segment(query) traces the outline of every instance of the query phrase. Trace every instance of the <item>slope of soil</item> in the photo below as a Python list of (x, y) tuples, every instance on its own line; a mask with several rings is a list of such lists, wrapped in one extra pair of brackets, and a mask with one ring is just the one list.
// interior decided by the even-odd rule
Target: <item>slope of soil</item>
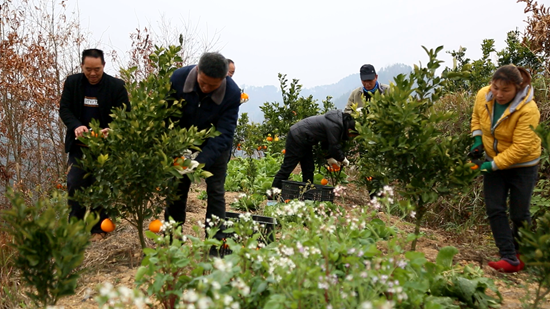
[[(76, 295), (64, 298), (57, 304), (66, 308), (99, 308), (93, 299), (96, 294), (96, 287), (103, 282), (110, 282), (114, 285), (133, 286), (134, 277), (142, 255), (137, 234), (134, 228), (126, 223), (120, 222), (116, 230), (105, 239), (91, 244), (87, 251), (83, 267), (87, 269), (80, 279)], [(534, 292), (535, 286), (529, 282), (530, 275), (528, 271), (524, 271), (517, 274), (501, 274), (487, 266), (487, 262), (492, 259), (496, 259), (498, 255), (490, 235), (480, 235), (467, 231), (459, 235), (440, 230), (424, 229), (420, 230), (426, 235), (419, 240), (417, 250), (423, 252), (428, 260), (435, 261), (439, 249), (446, 246), (455, 246), (461, 251), (455, 258), (455, 263), (468, 264), (473, 264), (481, 267), (487, 277), (494, 279), (504, 299), (501, 309), (522, 308), (521, 300), (526, 294), (525, 285), (528, 285), (530, 290)], [(205, 189), (204, 185), (200, 185), (193, 188), (189, 195), (187, 221), (184, 227), (184, 233), (194, 234), (190, 227), (200, 221), (203, 222), (206, 211), (206, 202), (197, 198), (200, 192)], [(336, 198), (335, 202), (346, 207), (359, 207), (366, 204), (369, 198), (367, 193), (357, 191), (353, 185), (349, 185), (345, 197)], [(407, 233), (411, 233), (415, 230), (413, 225), (395, 218), (390, 218), (390, 223)], [(229, 205), (239, 194), (234, 192), (226, 192), (226, 203), (229, 212)], [(379, 218), (388, 221), (386, 214), (380, 213)], [(550, 309), (550, 299), (542, 307)]]

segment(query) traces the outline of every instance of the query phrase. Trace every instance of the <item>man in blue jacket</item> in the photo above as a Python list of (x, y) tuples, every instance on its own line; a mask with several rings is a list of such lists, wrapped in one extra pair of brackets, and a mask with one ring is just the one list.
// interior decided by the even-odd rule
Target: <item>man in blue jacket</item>
[[(131, 110), (127, 91), (122, 80), (104, 73), (105, 61), (103, 51), (96, 49), (87, 49), (82, 52), (82, 73), (75, 74), (68, 76), (65, 82), (60, 102), (59, 116), (67, 127), (65, 142), (65, 151), (69, 153), (68, 162), (70, 168), (67, 178), (67, 186), (69, 198), (68, 203), (71, 208), (70, 217), (75, 217), (83, 220), (86, 209), (73, 199), (76, 190), (88, 187), (94, 182), (93, 177), (84, 178), (86, 171), (77, 166), (77, 160), (83, 157), (82, 148), (86, 146), (76, 139), (89, 131), (90, 124), (93, 119), (98, 119), (102, 129), (99, 134), (108, 135), (109, 124), (112, 120), (111, 114), (113, 108), (122, 107), (124, 103), (127, 110)], [(105, 233), (101, 230), (100, 224), (107, 216), (103, 210), (99, 209), (100, 221), (92, 228), (93, 240), (100, 240)]]
[[(206, 179), (207, 191), (207, 199), (206, 226), (213, 215), (225, 219), (225, 194), (224, 185), (228, 161), (238, 117), (240, 102), (240, 90), (236, 83), (228, 75), (228, 63), (225, 57), (219, 53), (204, 53), (201, 57), (197, 66), (193, 65), (180, 68), (173, 73), (171, 80), (174, 99), (185, 100), (182, 110), (182, 116), (179, 120), (179, 127), (188, 128), (195, 125), (199, 130), (208, 129), (213, 125), (221, 135), (207, 140), (201, 147), (201, 151), (195, 160), (205, 164), (204, 169), (214, 174)], [(189, 188), (191, 183), (188, 177), (184, 177), (179, 185), (177, 193), (181, 198), (168, 204), (165, 213), (166, 221), (170, 217), (183, 224), (186, 219), (186, 207)], [(217, 233), (216, 238), (223, 239), (223, 233)]]

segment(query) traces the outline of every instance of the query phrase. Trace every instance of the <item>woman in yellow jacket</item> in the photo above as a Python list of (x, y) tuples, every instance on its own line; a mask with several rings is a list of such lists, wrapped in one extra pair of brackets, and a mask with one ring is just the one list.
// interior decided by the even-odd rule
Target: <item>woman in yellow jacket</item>
[[(501, 256), (498, 262), (489, 262), (489, 266), (499, 271), (508, 272), (516, 272), (522, 270), (524, 265), (519, 258), (517, 240), (519, 227), (526, 223), (531, 224), (530, 205), (532, 193), (536, 183), (541, 150), (541, 141), (531, 128), (539, 125), (540, 113), (534, 100), (530, 74), (523, 68), (512, 65), (506, 65), (499, 68), (494, 74), (490, 85), (481, 89), (477, 95), (472, 117), (471, 129), (474, 140), (471, 152), (485, 152), (486, 161), (482, 163), (480, 169), (484, 175), (484, 195), (487, 213), (493, 235)], [(511, 229), (507, 213), (507, 200), (509, 195), (509, 216), (513, 224)]]

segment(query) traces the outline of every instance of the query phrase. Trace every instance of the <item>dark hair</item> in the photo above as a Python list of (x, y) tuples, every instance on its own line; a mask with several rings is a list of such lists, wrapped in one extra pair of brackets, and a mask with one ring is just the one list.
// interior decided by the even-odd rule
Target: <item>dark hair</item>
[(86, 57), (99, 58), (101, 59), (102, 64), (105, 64), (104, 55), (103, 51), (99, 49), (87, 49), (82, 52), (82, 64), (84, 64), (84, 61)]
[(527, 86), (531, 84), (531, 76), (525, 68), (521, 67), (517, 67), (513, 64), (505, 65), (499, 68), (494, 74), (491, 81), (502, 81), (506, 83), (514, 84), (518, 90), (522, 90)]
[(227, 58), (228, 65), (229, 64), (234, 64), (234, 61), (231, 59)]
[(226, 58), (222, 54), (215, 52), (207, 52), (202, 55), (199, 61), (198, 68), (199, 72), (200, 72), (208, 76), (208, 77), (221, 79), (226, 77), (228, 72), (228, 62)]

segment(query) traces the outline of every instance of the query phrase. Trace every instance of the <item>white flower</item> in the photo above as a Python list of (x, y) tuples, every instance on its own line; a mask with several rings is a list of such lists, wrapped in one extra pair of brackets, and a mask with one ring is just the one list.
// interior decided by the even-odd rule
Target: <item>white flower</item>
[(191, 303), (195, 303), (199, 298), (198, 294), (193, 290), (186, 290), (183, 295), (182, 298), (184, 301)]
[(215, 268), (223, 272), (228, 272), (232, 267), (232, 263), (230, 262), (226, 262), (225, 260), (218, 258), (214, 258), (214, 268)]
[(411, 218), (415, 218), (416, 214), (416, 212), (415, 211), (411, 211), (410, 216)]
[(359, 306), (360, 309), (373, 309), (372, 303), (370, 301), (366, 301), (362, 303)]

